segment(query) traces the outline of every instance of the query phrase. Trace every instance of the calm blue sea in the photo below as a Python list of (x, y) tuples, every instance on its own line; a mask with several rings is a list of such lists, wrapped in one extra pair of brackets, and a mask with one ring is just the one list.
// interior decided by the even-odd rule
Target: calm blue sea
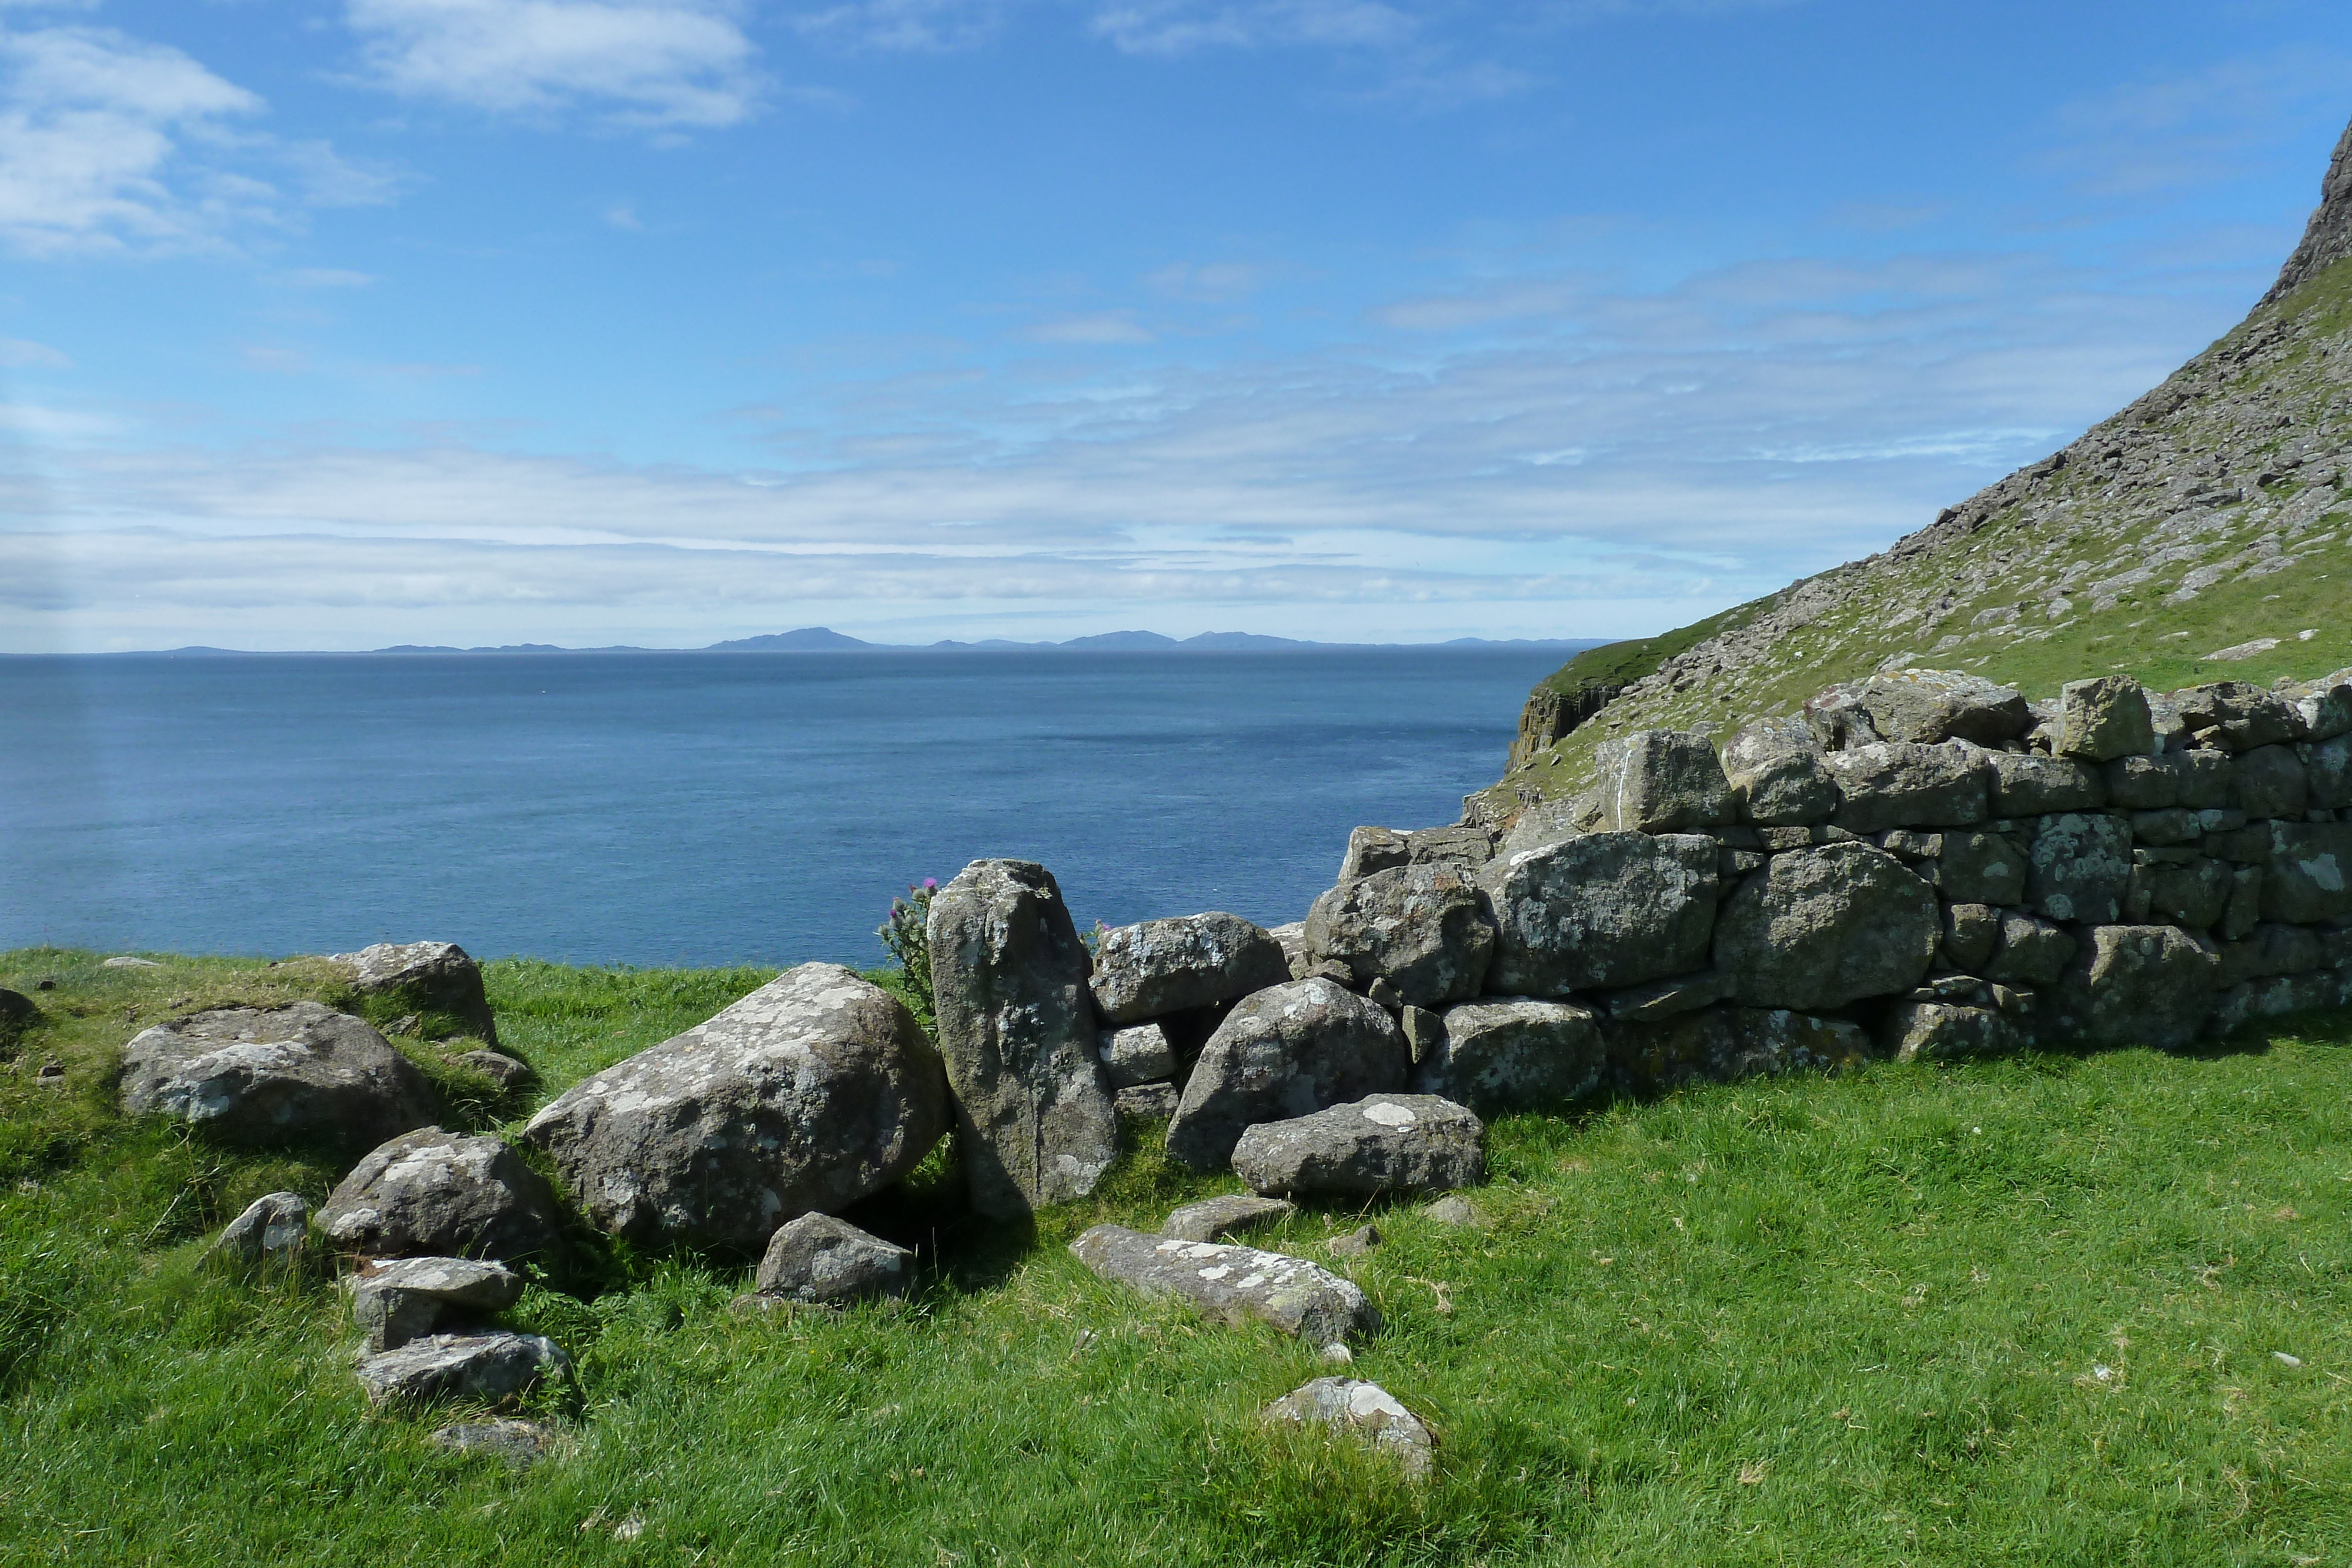
[(1282, 653), (691, 654), (0, 658), (0, 948), (46, 942), (110, 949), (276, 955), (350, 949), (376, 940), (454, 939), (476, 954), (631, 964), (880, 960), (873, 932), (895, 891), (984, 855), (1036, 859), (1055, 872), (1081, 925), (1223, 908), (1270, 925), (1299, 917), (1333, 878), (1352, 825), (1417, 827), (1454, 821), (1461, 795), (1498, 776), (1526, 690), (1565, 656), (1548, 650), (1336, 650)]

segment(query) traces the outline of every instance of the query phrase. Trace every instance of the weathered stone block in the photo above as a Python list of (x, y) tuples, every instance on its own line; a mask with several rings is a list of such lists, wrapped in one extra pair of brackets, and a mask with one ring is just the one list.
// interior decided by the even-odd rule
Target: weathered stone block
[(2095, 763), (2154, 750), (2155, 737), (2147, 695), (2137, 683), (2124, 676), (2112, 675), (2067, 683), (2061, 689), (2055, 750), (2062, 755)]
[(2294, 738), (2298, 718), (2284, 698), (2248, 682), (2222, 681), (2172, 693), (2172, 704), (2188, 731), (2202, 740), (2216, 741), (2230, 751), (2243, 752)]
[(2074, 959), (2077, 945), (2074, 936), (2062, 927), (2023, 910), (2003, 910), (2000, 944), (1982, 972), (1985, 979), (2039, 987), (2055, 982)]
[(1384, 977), (1393, 983), (1406, 1002), (1432, 1008), (1478, 995), (1495, 952), (1496, 934), (1476, 885), (1454, 866), (1425, 864), (1387, 869), (1336, 886), (1317, 899), (1305, 927), (1309, 958), (1345, 964), (1359, 986)]
[(1307, 1261), (1245, 1247), (1149, 1236), (1108, 1223), (1091, 1228), (1070, 1245), (1070, 1251), (1097, 1274), (1146, 1294), (1173, 1296), (1188, 1301), (1211, 1317), (1234, 1324), (1263, 1320), (1310, 1344), (1326, 1345), (1380, 1332), (1381, 1315), (1357, 1286)]
[(1905, 1001), (1890, 1010), (1882, 1033), (1887, 1053), (1899, 1061), (1963, 1060), (2007, 1053), (2021, 1049), (2024, 1038), (2013, 1022), (1996, 1009), (1942, 1002)]
[(436, 1126), (403, 1134), (372, 1151), (336, 1186), (317, 1215), (320, 1228), (341, 1250), (370, 1255), (523, 1259), (553, 1247), (561, 1221), (557, 1200), (550, 1184), (497, 1136), (448, 1134)]
[(813, 1305), (841, 1306), (866, 1300), (905, 1297), (915, 1280), (915, 1253), (832, 1216), (808, 1213), (779, 1228), (770, 1240), (756, 1274), (756, 1289), (761, 1294)]
[(1237, 1005), (1204, 1047), (1169, 1127), (1167, 1147), (1171, 1157), (1196, 1171), (1225, 1167), (1243, 1131), (1256, 1123), (1300, 1116), (1375, 1092), (1402, 1091), (1408, 1076), (1408, 1053), (1400, 1028), (1385, 1010), (1327, 979), (1313, 978), (1260, 991)]
[(2307, 779), (2304, 764), (2293, 747), (2273, 744), (2243, 752), (2234, 759), (2232, 805), (2252, 819), (2302, 817), (2306, 809)]
[(1412, 1082), (1416, 1093), (1444, 1096), (1485, 1116), (1545, 1106), (1585, 1096), (1599, 1086), (1607, 1056), (1594, 1015), (1583, 1008), (1562, 1002), (1523, 998), (1496, 998), (1458, 1005), (1444, 1014), (1444, 1028), (1435, 1051), (1420, 1059)]
[(1089, 988), (1103, 1022), (1116, 1027), (1136, 1024), (1181, 1011), (1230, 1001), (1291, 977), (1280, 943), (1264, 929), (1233, 914), (1215, 913), (1147, 921), (1107, 932), (1094, 956)]
[(1935, 744), (1958, 738), (1986, 747), (1999, 747), (2023, 735), (2032, 723), (2025, 699), (2018, 691), (1958, 671), (1905, 670), (1874, 675), (1863, 683), (1862, 699), (1878, 735), (1889, 741)]
[(2352, 915), (2352, 823), (2273, 823), (2270, 831), (2272, 853), (2260, 883), (2259, 906), (2263, 919), (2295, 923), (2330, 922)]
[(1823, 761), (1821, 744), (1809, 725), (1798, 718), (1769, 718), (1752, 722), (1737, 731), (1722, 751), (1721, 765), (1738, 806), (1740, 821), (1762, 826), (1800, 826), (1829, 821), (1840, 802), (1839, 791)]
[(2105, 804), (2105, 791), (2100, 774), (2088, 764), (2067, 758), (1990, 751), (1985, 758), (1990, 770), (1990, 810), (1996, 818), (2017, 818), (2097, 809)]
[(1712, 741), (1701, 734), (1650, 729), (1601, 743), (1594, 752), (1595, 786), (1592, 796), (1600, 810), (1599, 829), (1605, 831), (1675, 832), (1733, 821), (1737, 804)]
[(1988, 831), (1948, 831), (1940, 835), (1940, 850), (1929, 873), (1944, 897), (1955, 902), (2005, 905), (2023, 900), (2027, 872), (2027, 856), (2006, 834)]
[(425, 1077), (366, 1022), (305, 1000), (278, 1008), (225, 1008), (200, 1012), (147, 1029), (125, 1046), (119, 1082), (121, 1106), (127, 1115), (158, 1114), (186, 1124), (225, 1142), (252, 1146), (317, 1141), (345, 1149), (363, 1149), (436, 1119), (438, 1101)]
[(1988, 768), (1983, 749), (1959, 742), (1937, 745), (1884, 742), (1826, 755), (1824, 761), (1842, 795), (1842, 803), (1831, 821), (1837, 826), (1857, 834), (1873, 833), (1895, 827), (1966, 827), (1988, 819)]
[(1934, 890), (1894, 858), (1866, 845), (1844, 842), (1783, 853), (1726, 901), (1715, 937), (1716, 967), (1731, 976), (1736, 998), (1752, 1007), (1826, 1010), (1868, 996), (1896, 994), (1916, 986), (1931, 963), (1943, 930)]
[(2036, 912), (2051, 919), (2093, 924), (2116, 921), (2129, 884), (2132, 862), (2132, 828), (2126, 821), (2107, 814), (2066, 813), (2039, 819), (2029, 855), (2026, 898)]
[(2001, 925), (2000, 910), (1990, 904), (1975, 903), (1953, 903), (1944, 906), (1945, 930), (1941, 950), (1946, 962), (1958, 970), (1973, 972), (1989, 960), (2000, 944)]
[(2087, 1045), (2105, 1048), (2141, 1046), (2170, 1051), (2187, 1047), (2201, 1033), (2215, 1004), (2215, 956), (2188, 934), (2171, 926), (2097, 925), (2054, 993), (2060, 1030)]
[(1232, 1155), (1233, 1169), (1253, 1190), (1264, 1196), (1370, 1197), (1391, 1193), (1433, 1192), (1474, 1186), (1484, 1180), (1483, 1123), (1466, 1108), (1437, 1095), (1377, 1094), (1298, 1118), (1255, 1124), (1244, 1133)]
[(1587, 835), (1509, 858), (1488, 868), (1488, 902), (1499, 937), (1487, 987), (1497, 993), (1541, 998), (1638, 983), (1703, 967), (1717, 912), (1717, 843), (1706, 836), (1611, 832)]
[(1612, 1074), (1622, 1085), (1636, 1092), (1658, 1092), (1693, 1082), (1724, 1082), (1794, 1071), (1842, 1071), (1861, 1064), (1869, 1055), (1869, 1036), (1856, 1024), (1784, 1010), (1720, 1006), (1656, 1022), (1605, 1025)]

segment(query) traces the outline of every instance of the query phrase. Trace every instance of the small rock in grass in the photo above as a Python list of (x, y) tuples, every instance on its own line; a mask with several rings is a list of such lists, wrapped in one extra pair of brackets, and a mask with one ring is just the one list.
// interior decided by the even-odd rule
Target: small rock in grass
[(1368, 1225), (1332, 1239), (1324, 1243), (1326, 1250), (1337, 1256), (1350, 1257), (1368, 1256), (1383, 1239), (1376, 1226)]
[(889, 1243), (835, 1217), (812, 1212), (780, 1227), (770, 1240), (755, 1278), (759, 1293), (812, 1304), (836, 1306), (868, 1299), (906, 1296), (913, 1282), (915, 1255), (909, 1249)]
[(116, 956), (103, 960), (101, 967), (119, 969), (159, 969), (166, 967), (156, 961), (131, 956)]
[(480, 1049), (459, 1053), (448, 1059), (456, 1065), (471, 1070), (491, 1079), (501, 1091), (511, 1092), (536, 1077), (533, 1069), (520, 1060), (496, 1051)]
[(1324, 1376), (1312, 1381), (1265, 1408), (1261, 1418), (1269, 1425), (1315, 1423), (1354, 1437), (1373, 1451), (1393, 1456), (1409, 1479), (1424, 1479), (1433, 1467), (1435, 1441), (1425, 1424), (1378, 1385), (1361, 1380)]
[(525, 1283), (520, 1276), (496, 1264), (458, 1258), (409, 1258), (375, 1264), (346, 1280), (355, 1320), (367, 1334), (371, 1350), (391, 1351), (450, 1325), (453, 1318), (486, 1316), (504, 1310), (519, 1300)]
[(484, 1257), (512, 1260), (544, 1251), (554, 1244), (558, 1232), (558, 1204), (550, 1184), (496, 1136), (449, 1134), (436, 1127), (404, 1134), (369, 1153), (334, 1189), (318, 1214), (320, 1229), (342, 1249), (373, 1256)]
[(1492, 1221), (1483, 1209), (1458, 1195), (1448, 1195), (1423, 1207), (1420, 1212), (1425, 1218), (1436, 1223), (1450, 1227), (1480, 1230), (1490, 1228)]
[(1184, 1206), (1171, 1212), (1162, 1225), (1160, 1235), (1188, 1241), (1219, 1242), (1270, 1226), (1294, 1211), (1294, 1206), (1284, 1199), (1242, 1195), (1218, 1197)]
[(1297, 1118), (1253, 1125), (1243, 1134), (1233, 1154), (1233, 1169), (1255, 1190), (1268, 1196), (1322, 1194), (1366, 1197), (1398, 1191), (1434, 1191), (1475, 1185), (1484, 1178), (1483, 1123), (1469, 1110), (1436, 1095), (1379, 1094)]
[(560, 1347), (544, 1337), (500, 1332), (476, 1335), (435, 1335), (364, 1359), (356, 1372), (373, 1404), (381, 1406), (452, 1398), (502, 1404), (513, 1401), (546, 1382), (572, 1377), (572, 1360)]
[(1069, 1250), (1097, 1274), (1150, 1295), (1173, 1295), (1189, 1301), (1209, 1315), (1237, 1325), (1253, 1320), (1265, 1322), (1311, 1344), (1326, 1344), (1380, 1331), (1381, 1318), (1360, 1287), (1308, 1261), (1245, 1247), (1151, 1237), (1115, 1225), (1094, 1226), (1072, 1243)]
[(525, 1469), (551, 1455), (560, 1440), (555, 1431), (536, 1423), (510, 1418), (460, 1423), (437, 1430), (426, 1440), (433, 1448), (447, 1452), (498, 1459), (515, 1470)]
[(310, 1212), (308, 1202), (296, 1193), (279, 1191), (257, 1198), (223, 1229), (205, 1251), (203, 1259), (245, 1268), (298, 1259), (307, 1232)]

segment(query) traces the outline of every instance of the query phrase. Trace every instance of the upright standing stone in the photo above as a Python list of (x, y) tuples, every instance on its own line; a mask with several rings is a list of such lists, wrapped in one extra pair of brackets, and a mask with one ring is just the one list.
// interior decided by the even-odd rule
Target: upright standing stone
[(2096, 763), (2152, 752), (2155, 739), (2152, 716), (2146, 692), (2137, 682), (2119, 674), (2066, 683), (2061, 692), (2056, 752), (2063, 756)]
[(981, 859), (937, 893), (927, 926), (940, 1047), (953, 1094), (973, 1207), (990, 1218), (1011, 1218), (1089, 1195), (1118, 1152), (1115, 1098), (1098, 1061), (1088, 958), (1051, 873), (1031, 862)]
[(1594, 754), (1595, 798), (1603, 831), (1675, 832), (1730, 822), (1738, 810), (1732, 789), (1710, 739), (1695, 732), (1648, 730), (1602, 742)]
[(1757, 720), (1737, 731), (1722, 751), (1721, 765), (1739, 805), (1742, 821), (1760, 826), (1806, 825), (1827, 821), (1841, 803), (1838, 789), (1822, 760), (1821, 742), (1801, 718), (1780, 717)]

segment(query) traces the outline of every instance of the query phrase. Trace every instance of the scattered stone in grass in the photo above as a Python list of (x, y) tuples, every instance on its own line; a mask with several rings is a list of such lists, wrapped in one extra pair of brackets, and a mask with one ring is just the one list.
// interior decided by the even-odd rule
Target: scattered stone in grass
[(511, 1260), (543, 1251), (554, 1245), (558, 1231), (558, 1203), (549, 1183), (495, 1136), (449, 1134), (436, 1127), (403, 1134), (372, 1151), (338, 1184), (319, 1212), (319, 1227), (341, 1249), (372, 1256), (480, 1257)]
[(551, 1456), (560, 1441), (556, 1432), (537, 1423), (509, 1418), (492, 1419), (456, 1424), (435, 1432), (426, 1441), (435, 1448), (457, 1454), (498, 1459), (515, 1470), (525, 1469)]
[(255, 1200), (206, 1247), (202, 1260), (247, 1268), (298, 1259), (307, 1233), (310, 1212), (308, 1202), (298, 1194), (279, 1190)]
[(1379, 1332), (1381, 1317), (1361, 1291), (1351, 1282), (1302, 1260), (1244, 1247), (1150, 1237), (1115, 1224), (1094, 1226), (1071, 1244), (1071, 1251), (1098, 1275), (1150, 1295), (1173, 1295), (1192, 1302), (1209, 1315), (1236, 1324), (1254, 1319), (1266, 1322), (1311, 1343), (1325, 1344)]
[(1328, 1377), (1315, 1379), (1266, 1407), (1260, 1417), (1269, 1425), (1314, 1423), (1353, 1437), (1373, 1451), (1394, 1458), (1408, 1479), (1417, 1481), (1425, 1479), (1433, 1467), (1435, 1440), (1424, 1423), (1378, 1385), (1364, 1380)]
[(1293, 1205), (1286, 1200), (1245, 1195), (1231, 1195), (1206, 1199), (1180, 1207), (1170, 1214), (1160, 1228), (1161, 1236), (1190, 1241), (1219, 1242), (1272, 1225), (1295, 1211)]
[(40, 1082), (63, 1083), (66, 1070), (62, 1062), (54, 1059), (44, 1061), (38, 1069), (37, 1077)]
[(548, 1381), (571, 1379), (572, 1360), (560, 1347), (542, 1336), (499, 1332), (475, 1335), (435, 1335), (364, 1359), (357, 1374), (372, 1403), (379, 1406), (448, 1398), (478, 1400), (492, 1405), (509, 1403)]
[(502, 1092), (511, 1092), (532, 1080), (536, 1075), (530, 1065), (503, 1052), (478, 1048), (447, 1058), (455, 1065), (473, 1071), (491, 1079)]
[(1342, 1365), (1351, 1364), (1354, 1358), (1352, 1351), (1346, 1344), (1336, 1343), (1324, 1346), (1318, 1354), (1318, 1359), (1327, 1364)]
[(1129, 1086), (1118, 1090), (1114, 1098), (1115, 1110), (1122, 1119), (1136, 1122), (1162, 1121), (1171, 1117), (1180, 1103), (1180, 1094), (1173, 1082), (1158, 1082)]
[(103, 960), (101, 967), (119, 969), (160, 969), (166, 966), (156, 961), (131, 956), (116, 956)]
[(1483, 1123), (1467, 1109), (1434, 1095), (1376, 1094), (1309, 1115), (1250, 1126), (1233, 1154), (1233, 1168), (1252, 1189), (1267, 1196), (1295, 1196), (1307, 1193), (1369, 1197), (1401, 1191), (1437, 1191), (1475, 1185), (1484, 1179)]
[(395, 1036), (413, 1036), (419, 1033), (422, 1022), (421, 1014), (410, 1013), (394, 1019), (385, 1026), (385, 1034)]
[(35, 989), (38, 991), (54, 991), (58, 988), (55, 979), (44, 977), (36, 983)]
[(497, 1264), (457, 1258), (410, 1258), (373, 1264), (344, 1281), (352, 1295), (353, 1315), (375, 1352), (393, 1351), (448, 1326), (453, 1317), (485, 1316), (511, 1307), (524, 1290), (522, 1277)]
[(1433, 1222), (1450, 1227), (1480, 1230), (1489, 1229), (1493, 1222), (1484, 1210), (1459, 1195), (1450, 1195), (1423, 1207), (1421, 1214)]
[(1350, 1257), (1368, 1256), (1383, 1239), (1377, 1227), (1368, 1224), (1357, 1229), (1331, 1239), (1324, 1244), (1326, 1250), (1337, 1256)]
[(770, 1240), (756, 1277), (758, 1293), (816, 1305), (839, 1306), (874, 1298), (903, 1298), (912, 1287), (915, 1254), (832, 1216), (808, 1213), (778, 1228)]
[(2273, 1353), (2274, 1359), (2282, 1364), (2290, 1368), (2300, 1368), (2303, 1364), (2302, 1359), (2287, 1352), (2278, 1351)]

